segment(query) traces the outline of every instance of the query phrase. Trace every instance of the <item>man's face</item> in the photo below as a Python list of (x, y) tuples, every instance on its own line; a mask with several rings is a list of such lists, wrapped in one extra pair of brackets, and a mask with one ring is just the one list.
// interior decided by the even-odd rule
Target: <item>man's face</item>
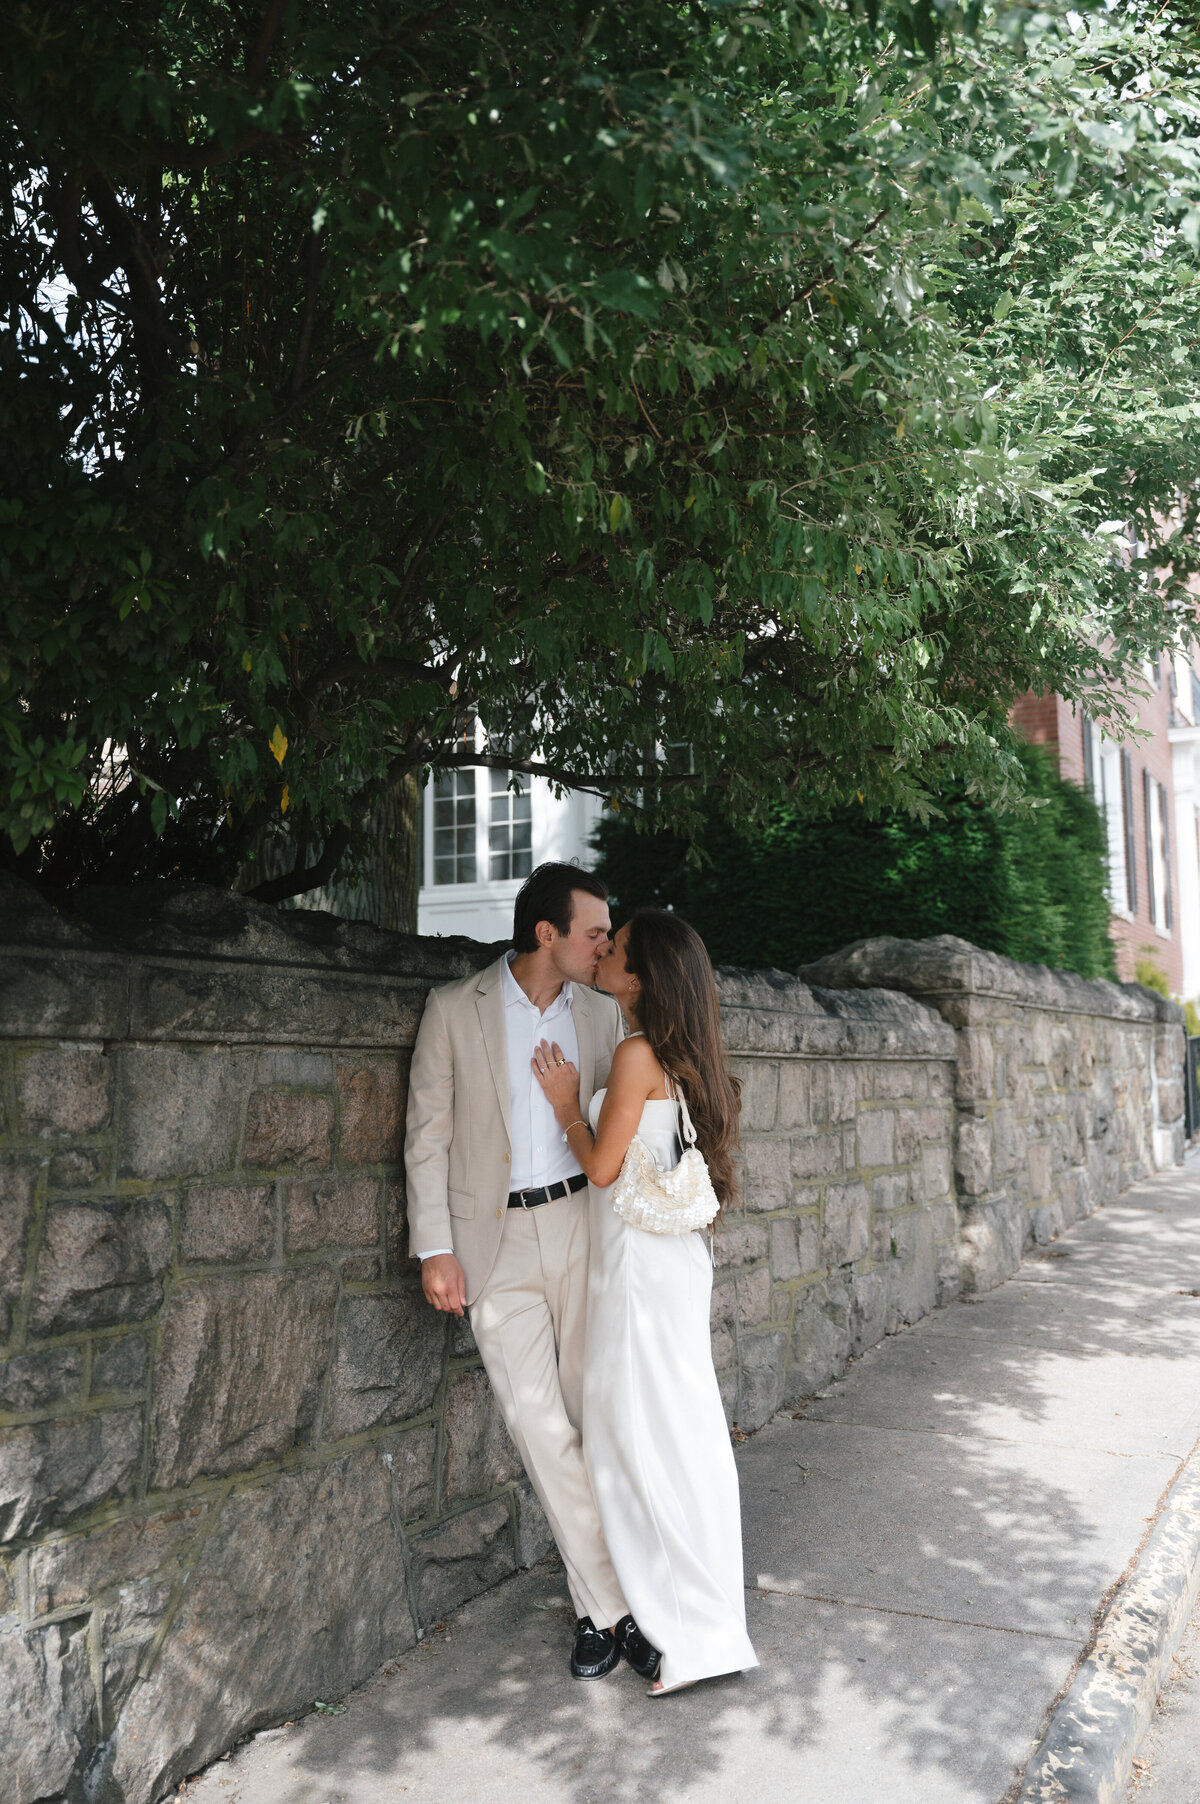
[(572, 891), (573, 912), (568, 934), (562, 937), (551, 927), (550, 952), (555, 969), (564, 980), (590, 986), (594, 983), (597, 962), (607, 948), (611, 924), (608, 904), (584, 890)]

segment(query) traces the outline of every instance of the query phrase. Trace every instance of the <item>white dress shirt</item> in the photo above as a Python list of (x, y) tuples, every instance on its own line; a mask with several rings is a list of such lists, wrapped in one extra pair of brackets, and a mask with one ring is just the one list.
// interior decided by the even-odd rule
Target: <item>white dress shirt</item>
[[(579, 1046), (573, 1011), (573, 988), (568, 981), (544, 1013), (528, 998), (510, 971), (514, 952), (507, 953), (501, 976), (504, 1011), (512, 1136), (511, 1190), (545, 1187), (583, 1173), (532, 1068), (535, 1051), (542, 1039), (559, 1045), (564, 1059), (579, 1065)], [(451, 1252), (451, 1248), (439, 1248), (422, 1255), (422, 1260)]]
[(511, 1190), (547, 1186), (581, 1173), (581, 1168), (566, 1143), (566, 1138), (533, 1070), (534, 1052), (543, 1038), (560, 1046), (563, 1058), (579, 1066), (579, 1047), (573, 1012), (573, 987), (568, 981), (544, 1013), (529, 999), (511, 973), (511, 952), (506, 958), (502, 973), (512, 1133)]

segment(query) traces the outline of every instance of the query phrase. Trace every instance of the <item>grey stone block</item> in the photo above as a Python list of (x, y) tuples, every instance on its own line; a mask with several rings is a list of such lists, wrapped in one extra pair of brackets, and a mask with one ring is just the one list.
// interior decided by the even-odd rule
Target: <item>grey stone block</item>
[(555, 1549), (554, 1537), (542, 1506), (531, 1486), (527, 1482), (518, 1487), (516, 1494), (517, 1512), (517, 1544), (518, 1564), (523, 1568), (529, 1568)]
[(217, 1475), (246, 1470), (263, 1460), (286, 1452), (314, 1419), (321, 1380), (329, 1359), (338, 1282), (335, 1273), (323, 1267), (297, 1272), (210, 1277), (175, 1286), (163, 1311), (152, 1408), (153, 1445), (152, 1482), (155, 1489), (186, 1485), (202, 1473)]
[(768, 1320), (770, 1314), (771, 1294), (771, 1278), (769, 1270), (765, 1267), (740, 1272), (735, 1280), (737, 1299), (737, 1320), (743, 1326), (755, 1326)]
[(253, 1069), (253, 1055), (220, 1048), (171, 1045), (134, 1045), (124, 1048), (121, 1060), (124, 1105), (120, 1129), (118, 1167), (121, 1177), (154, 1181), (170, 1175), (201, 1176), (231, 1168), (235, 1155), (242, 1101)]
[(372, 1247), (378, 1244), (380, 1236), (379, 1208), (381, 1179), (371, 1176), (329, 1178), (318, 1182), (293, 1181), (287, 1185), (285, 1193), (285, 1249), (289, 1254), (332, 1246), (345, 1247)]
[(860, 1115), (857, 1124), (857, 1162), (860, 1168), (891, 1166), (895, 1161), (895, 1114), (887, 1110), (872, 1109)]
[(852, 1347), (852, 1329), (849, 1285), (839, 1277), (828, 1280), (820, 1280), (797, 1293), (786, 1379), (786, 1394), (792, 1398), (812, 1393), (844, 1369)]
[(453, 1517), (412, 1543), (412, 1559), (417, 1591), (417, 1607), (423, 1631), (454, 1609), (516, 1570), (517, 1560), (507, 1499), (501, 1498), (477, 1506)]
[(6, 946), (0, 949), (0, 1030), (6, 1038), (66, 1038), (86, 1040), (119, 1039), (128, 1032), (128, 962), (124, 957), (86, 951), (76, 946), (66, 950), (44, 951)]
[(29, 1232), (33, 1219), (39, 1164), (33, 1159), (0, 1153), (0, 1338), (7, 1338), (12, 1330), (14, 1310), (22, 1289)]
[(208, 1521), (209, 1505), (203, 1501), (181, 1508), (124, 1518), (95, 1531), (36, 1547), (31, 1551), (29, 1569), (30, 1605), (35, 1616), (78, 1606), (83, 1607), (140, 1580), (157, 1577), (170, 1568), (193, 1543)]
[(775, 1127), (778, 1107), (780, 1068), (776, 1062), (758, 1059), (733, 1060), (734, 1073), (741, 1085), (741, 1123), (743, 1133), (754, 1131), (769, 1131)]
[(321, 1433), (325, 1441), (337, 1440), (371, 1427), (403, 1421), (430, 1408), (440, 1383), (446, 1355), (446, 1318), (431, 1308), (414, 1288), (394, 1294), (345, 1296), (340, 1309), (329, 1401)]
[(74, 1621), (25, 1632), (16, 1627), (0, 1634), (0, 1745), (4, 1750), (4, 1804), (54, 1804), (77, 1787), (93, 1736), (92, 1720), (95, 1700), (87, 1656), (85, 1626)]
[(839, 1174), (843, 1168), (843, 1153), (841, 1136), (837, 1134), (822, 1134), (793, 1139), (790, 1146), (790, 1170), (794, 1179), (804, 1179)]
[(189, 1187), (183, 1194), (180, 1211), (180, 1256), (185, 1263), (241, 1262), (267, 1259), (273, 1250), (275, 1229), (272, 1185), (213, 1184)]
[(431, 1423), (413, 1429), (388, 1444), (382, 1458), (391, 1471), (393, 1504), (399, 1520), (408, 1522), (427, 1516), (433, 1507), (437, 1437), (436, 1427)]
[(753, 1136), (748, 1139), (743, 1150), (743, 1174), (741, 1191), (746, 1209), (760, 1211), (775, 1210), (787, 1207), (790, 1193), (790, 1141), (783, 1139)]
[(862, 1257), (867, 1253), (870, 1216), (870, 1198), (866, 1185), (860, 1181), (846, 1184), (831, 1184), (825, 1189), (821, 1244), (821, 1261), (827, 1265), (844, 1265)]
[(140, 1465), (143, 1438), (141, 1412), (133, 1408), (0, 1430), (0, 1542), (31, 1537), (46, 1528), (63, 1525), (106, 1500), (130, 1494)]
[(887, 1294), (892, 1327), (898, 1322), (913, 1323), (935, 1307), (937, 1287), (933, 1226), (930, 1214), (922, 1210), (895, 1219), (892, 1224), (893, 1243), (896, 1250), (887, 1267)]
[(94, 1347), (91, 1386), (92, 1397), (114, 1393), (140, 1393), (146, 1381), (149, 1364), (149, 1351), (147, 1343), (141, 1335), (131, 1334), (115, 1339), (98, 1342)]
[(988, 1203), (970, 1203), (961, 1208), (960, 1253), (963, 1291), (968, 1294), (988, 1291), (1015, 1272), (1019, 1266), (1027, 1213), (1018, 1201), (1003, 1199)]
[(82, 1382), (83, 1362), (81, 1350), (75, 1346), (49, 1350), (0, 1363), (0, 1410), (16, 1413), (32, 1411), (74, 1396), (78, 1393)]
[(49, 1166), (49, 1186), (52, 1191), (87, 1189), (99, 1180), (107, 1169), (110, 1155), (106, 1146), (70, 1148), (53, 1154)]
[(522, 1461), (510, 1438), (485, 1372), (480, 1367), (456, 1374), (451, 1380), (446, 1395), (445, 1416), (446, 1453), (443, 1498), (451, 1504), (487, 1492), (522, 1475)]
[(112, 1067), (101, 1045), (51, 1044), (18, 1058), (16, 1073), (19, 1118), (23, 1132), (41, 1137), (84, 1134), (102, 1130), (109, 1122), (112, 1104)]
[(966, 1117), (959, 1120), (955, 1152), (955, 1168), (960, 1190), (964, 1195), (976, 1197), (985, 1195), (991, 1186), (992, 1176), (992, 1147), (991, 1128), (988, 1121)]
[(30, 1322), (33, 1333), (48, 1334), (110, 1326), (151, 1316), (162, 1303), (163, 1282), (171, 1257), (171, 1220), (164, 1202), (151, 1196), (118, 1201), (53, 1203), (48, 1210), (36, 1271)]
[(728, 1269), (755, 1262), (767, 1256), (769, 1239), (767, 1223), (722, 1214), (718, 1217), (715, 1242), (716, 1263), (719, 1268)]
[(333, 1060), (329, 1052), (318, 1052), (289, 1048), (275, 1048), (261, 1054), (256, 1074), (256, 1083), (263, 1086), (289, 1085), (310, 1089), (328, 1089), (333, 1083)]
[(800, 1258), (798, 1224), (793, 1218), (783, 1218), (770, 1222), (769, 1263), (773, 1278), (779, 1281), (786, 1281), (800, 1277), (804, 1269)]
[(316, 1698), (337, 1699), (365, 1678), (380, 1661), (411, 1646), (415, 1638), (408, 1608), (402, 1554), (392, 1522), (389, 1475), (377, 1451), (368, 1448), (323, 1467), (289, 1475), (229, 1498), (203, 1546), (153, 1672), (131, 1692), (95, 1779), (101, 1795), (147, 1804), (252, 1730), (300, 1712)]
[(396, 1057), (376, 1058), (337, 1062), (337, 1079), (340, 1124), (339, 1161), (342, 1169), (355, 1165), (397, 1162), (401, 1158), (405, 1095), (402, 1070)]
[(769, 1330), (741, 1339), (740, 1350), (736, 1421), (743, 1430), (751, 1431), (762, 1426), (783, 1403), (785, 1394), (785, 1364), (787, 1337), (783, 1331)]
[(334, 1108), (332, 1097), (288, 1090), (257, 1090), (252, 1093), (247, 1110), (242, 1163), (249, 1168), (276, 1169), (327, 1169), (331, 1163)]
[(887, 1331), (888, 1317), (888, 1284), (879, 1272), (859, 1272), (854, 1275), (850, 1293), (850, 1322), (851, 1352), (856, 1357), (879, 1342)]

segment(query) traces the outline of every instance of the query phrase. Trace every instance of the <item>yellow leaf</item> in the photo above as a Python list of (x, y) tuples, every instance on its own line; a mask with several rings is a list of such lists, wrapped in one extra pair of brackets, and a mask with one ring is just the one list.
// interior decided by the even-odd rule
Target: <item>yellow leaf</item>
[(695, 498), (694, 494), (690, 493), (685, 500), (684, 505), (685, 511), (694, 505)]
[(855, 574), (860, 576), (863, 572), (863, 566), (860, 564), (855, 564)]
[(902, 419), (897, 423), (896, 432), (897, 439), (901, 439), (905, 436), (906, 426), (906, 422)]
[(281, 799), (281, 813), (286, 813), (290, 800), (290, 792), (289, 787), (286, 783), (283, 788)]
[(288, 748), (288, 741), (280, 726), (277, 722), (269, 742), (270, 750), (281, 767)]
[(242, 667), (245, 672), (250, 673), (252, 666), (252, 654), (248, 649), (243, 653), (242, 660)]

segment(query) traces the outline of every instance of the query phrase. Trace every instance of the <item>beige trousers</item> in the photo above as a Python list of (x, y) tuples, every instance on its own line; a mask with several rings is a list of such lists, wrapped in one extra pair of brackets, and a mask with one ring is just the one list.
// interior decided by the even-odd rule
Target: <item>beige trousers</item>
[(577, 1614), (589, 1616), (598, 1627), (612, 1627), (627, 1611), (607, 1550), (583, 1456), (580, 1434), (587, 1299), (589, 1232), (586, 1190), (528, 1210), (508, 1209), (494, 1269), (469, 1311), (472, 1330), (505, 1421), (546, 1514), (566, 1568), (568, 1583)]

